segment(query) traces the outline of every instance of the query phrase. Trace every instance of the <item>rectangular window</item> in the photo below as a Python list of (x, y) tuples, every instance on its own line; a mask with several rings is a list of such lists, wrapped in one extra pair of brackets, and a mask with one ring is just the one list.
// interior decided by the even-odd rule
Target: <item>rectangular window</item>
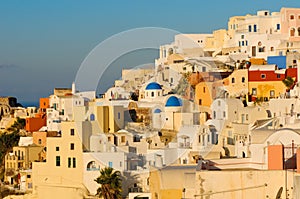
[(206, 89), (205, 91), (205, 87), (203, 87), (203, 93), (205, 93)]
[(120, 112), (118, 112), (118, 118), (120, 121)]
[(120, 161), (120, 167), (122, 167), (122, 161)]
[(250, 24), (248, 27), (248, 31), (251, 32), (252, 30), (252, 26)]
[(246, 39), (245, 43), (246, 41), (246, 46), (248, 46), (248, 41)]
[(125, 136), (121, 136), (121, 142), (124, 143), (125, 141)]
[(199, 105), (202, 105), (202, 99), (199, 99)]
[(108, 166), (111, 168), (113, 167), (113, 163), (110, 161)]
[(276, 29), (279, 30), (280, 30), (280, 24), (277, 24)]
[(70, 129), (70, 135), (73, 136), (74, 136), (75, 133), (74, 129)]
[(206, 67), (202, 67), (202, 72), (206, 72)]
[(76, 168), (76, 159), (77, 158), (73, 157), (73, 168)]
[(257, 89), (256, 88), (252, 88), (252, 95), (257, 95)]
[(60, 166), (60, 156), (56, 156), (56, 166)]
[(72, 165), (71, 161), (71, 157), (68, 157), (68, 168), (71, 168), (71, 163)]
[(201, 143), (201, 135), (199, 135), (198, 138), (198, 142)]
[(277, 74), (277, 78), (280, 79), (281, 75), (280, 77), (280, 74)]
[(241, 35), (241, 39), (244, 39), (244, 35)]
[(257, 33), (257, 27), (256, 23), (253, 27), (255, 33), (256, 31)]
[(226, 113), (227, 112), (223, 111), (223, 117), (226, 118)]
[(270, 97), (275, 97), (275, 91), (274, 90), (270, 90)]
[(71, 143), (70, 146), (70, 150), (74, 150), (75, 146), (74, 143)]
[(57, 145), (56, 150), (57, 151), (59, 151), (59, 147)]

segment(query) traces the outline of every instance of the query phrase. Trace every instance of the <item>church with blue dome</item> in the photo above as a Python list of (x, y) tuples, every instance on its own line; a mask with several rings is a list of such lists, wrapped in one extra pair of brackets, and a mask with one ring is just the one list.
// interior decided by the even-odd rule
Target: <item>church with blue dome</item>
[(169, 97), (165, 105), (165, 107), (178, 107), (182, 106), (182, 103), (180, 99), (175, 96), (170, 96), (172, 97)]
[(155, 82), (152, 82), (148, 84), (145, 89), (145, 99), (153, 99), (157, 97), (159, 97), (163, 95), (163, 93), (161, 85)]
[(149, 83), (146, 87), (146, 90), (161, 90), (162, 88), (159, 84), (155, 82), (153, 82)]

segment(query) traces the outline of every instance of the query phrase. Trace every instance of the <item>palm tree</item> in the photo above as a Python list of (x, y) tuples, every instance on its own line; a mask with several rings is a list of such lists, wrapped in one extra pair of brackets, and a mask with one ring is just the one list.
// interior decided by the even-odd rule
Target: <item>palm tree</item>
[(111, 168), (110, 167), (106, 167), (100, 170), (100, 176), (96, 179), (95, 180), (97, 183), (101, 185), (98, 189), (97, 192), (97, 196), (102, 197), (105, 199), (117, 199), (121, 198), (121, 193), (122, 189), (121, 184), (121, 174), (119, 171), (115, 171)]

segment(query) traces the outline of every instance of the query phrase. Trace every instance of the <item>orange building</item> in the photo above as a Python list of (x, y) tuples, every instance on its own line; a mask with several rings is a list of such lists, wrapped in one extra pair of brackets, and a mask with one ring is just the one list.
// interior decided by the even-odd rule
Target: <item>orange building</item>
[(26, 122), (25, 129), (26, 131), (31, 132), (38, 131), (41, 127), (46, 126), (46, 119), (47, 121), (46, 115), (46, 111), (50, 106), (49, 98), (40, 98), (40, 106), (39, 113), (35, 114), (35, 116), (34, 117), (26, 118)]
[[(232, 73), (230, 72), (207, 72), (205, 73), (200, 73), (200, 75), (193, 77), (195, 78), (199, 78), (199, 83), (196, 85), (195, 90), (195, 97), (194, 102), (200, 106), (209, 107), (214, 99), (219, 96), (222, 91), (223, 90), (224, 90), (223, 86), (224, 86), (226, 78)], [(195, 81), (197, 80), (192, 80)]]
[(284, 168), (284, 146), (282, 145), (270, 145), (272, 146), (268, 146), (268, 170), (283, 170)]
[(40, 98), (40, 112), (45, 113), (46, 113), (46, 109), (50, 107), (50, 105), (49, 98)]
[(38, 113), (34, 116), (36, 117), (26, 118), (26, 122), (25, 129), (26, 131), (31, 132), (37, 131), (42, 127), (46, 125), (46, 114), (44, 113)]

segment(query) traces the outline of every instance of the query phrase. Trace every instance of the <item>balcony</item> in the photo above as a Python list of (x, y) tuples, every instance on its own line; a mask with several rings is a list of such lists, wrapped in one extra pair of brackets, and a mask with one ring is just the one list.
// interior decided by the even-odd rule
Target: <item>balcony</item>
[(87, 168), (87, 171), (99, 171), (101, 169), (99, 168)]
[(180, 142), (179, 144), (179, 148), (185, 148), (186, 149), (191, 148), (191, 146), (190, 142)]
[(143, 189), (139, 187), (130, 187), (132, 188), (128, 188), (128, 192), (131, 193), (142, 193), (143, 191)]

